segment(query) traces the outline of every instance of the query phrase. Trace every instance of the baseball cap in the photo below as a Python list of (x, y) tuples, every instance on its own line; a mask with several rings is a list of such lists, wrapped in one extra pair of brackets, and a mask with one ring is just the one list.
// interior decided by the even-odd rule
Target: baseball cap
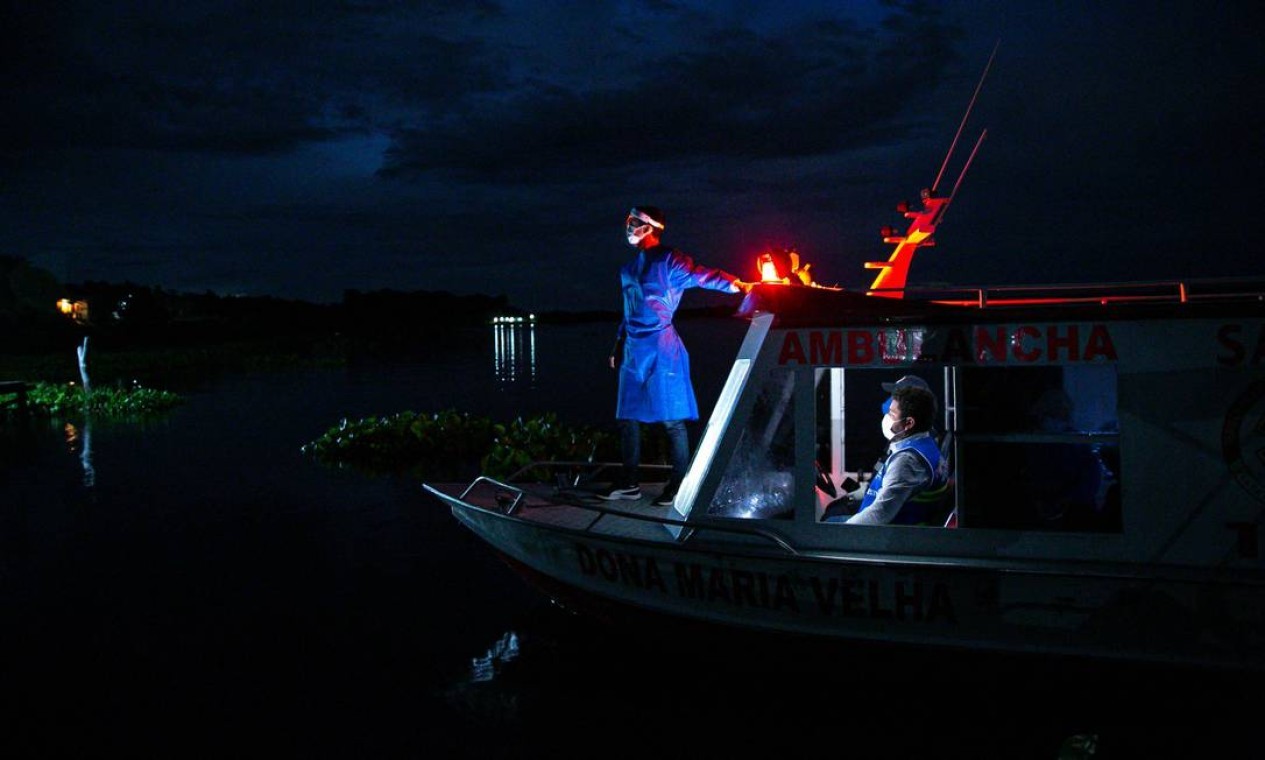
[(906, 387), (918, 387), (931, 392), (931, 388), (927, 382), (919, 377), (911, 375), (906, 375), (894, 382), (886, 382), (882, 383), (883, 390), (893, 393), (896, 389)]

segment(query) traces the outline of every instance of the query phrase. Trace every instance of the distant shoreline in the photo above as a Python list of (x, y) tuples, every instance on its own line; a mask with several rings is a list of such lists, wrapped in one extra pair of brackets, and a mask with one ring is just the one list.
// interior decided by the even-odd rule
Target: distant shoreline
[[(269, 322), (243, 319), (170, 320), (154, 325), (60, 325), (40, 342), (29, 341), (19, 350), (0, 345), (0, 380), (75, 382), (79, 380), (76, 350), (86, 336), (89, 340), (89, 365), (95, 381), (102, 383), (141, 381), (166, 383), (170, 378), (193, 379), (203, 374), (226, 371), (264, 371), (295, 367), (342, 366), (359, 359), (386, 359), (428, 350), (459, 329), (462, 335), (492, 325), (491, 316), (467, 315), (457, 319), (404, 320), (397, 315), (385, 315), (378, 319), (365, 319), (349, 324), (326, 320)], [(613, 334), (621, 314), (611, 311), (552, 312), (533, 315), (536, 325), (608, 324)], [(734, 318), (734, 306), (684, 308), (678, 311), (677, 322)]]

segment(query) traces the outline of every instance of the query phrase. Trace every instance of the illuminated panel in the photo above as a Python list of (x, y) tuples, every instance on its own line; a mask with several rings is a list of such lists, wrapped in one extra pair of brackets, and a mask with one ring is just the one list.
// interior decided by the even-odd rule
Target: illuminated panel
[(866, 268), (876, 268), (880, 270), (871, 286), (872, 291), (886, 289), (890, 292), (877, 292), (872, 295), (894, 298), (901, 298), (904, 294), (899, 290), (905, 287), (908, 272), (916, 251), (930, 235), (923, 231), (914, 231), (902, 242), (897, 246), (888, 262), (878, 263), (866, 262)]
[(736, 360), (709, 419), (697, 451), (675, 499), (674, 508), (682, 518), (687, 517), (693, 505), (703, 477), (712, 462), (722, 432), (728, 427), (736, 402), (745, 383), (751, 367), (751, 358), (742, 358)]
[(904, 236), (885, 236), (883, 240), (896, 246), (887, 262), (865, 262), (865, 268), (880, 270), (870, 287), (869, 295), (891, 298), (902, 298), (910, 266), (916, 252), (920, 247), (934, 245), (932, 238), (940, 217), (948, 204), (949, 198), (924, 197), (923, 202), (924, 210), (919, 212), (905, 211), (905, 216), (913, 220)]
[(831, 474), (838, 480), (842, 480), (845, 469), (845, 446), (844, 442), (845, 422), (845, 379), (844, 370), (839, 367), (832, 367), (827, 370), (829, 379), (830, 406), (828, 410), (829, 414), (831, 443), (830, 447), (831, 461)]

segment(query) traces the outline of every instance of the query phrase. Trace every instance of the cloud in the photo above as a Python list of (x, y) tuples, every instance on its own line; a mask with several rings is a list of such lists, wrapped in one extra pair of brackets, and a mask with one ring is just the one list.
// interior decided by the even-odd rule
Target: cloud
[(286, 2), (247, 5), (192, 0), (167, 7), (135, 2), (10, 4), (0, 36), (4, 86), (15, 118), (0, 121), (0, 137), (10, 149), (123, 148), (239, 154), (275, 152), (351, 134), (386, 134), (395, 139), (381, 173), (395, 178), (438, 169), (486, 179), (705, 155), (744, 158), (809, 155), (898, 138), (910, 125), (893, 125), (904, 99), (934, 90), (959, 34), (930, 4), (886, 2), (880, 19), (840, 18), (795, 6), (771, 16), (741, 6), (677, 3), (528, 4), (506, 12), (498, 3), (351, 1), (329, 4)]
[(449, 39), (431, 30), (453, 24), (449, 17), (460, 16), (473, 26), (497, 13), (494, 5), (455, 3), (344, 2), (335, 4), (190, 2), (159, 8), (140, 3), (84, 4), (38, 3), (11, 4), (0, 42), (5, 49), (2, 79), (16, 117), (0, 123), (0, 138), (16, 149), (112, 147), (240, 153), (269, 152), (413, 119), (460, 96), (498, 86), (498, 76), (471, 38)]
[[(847, 20), (808, 18), (785, 28), (757, 29), (728, 23), (728, 13), (690, 21), (700, 31), (686, 47), (649, 43), (626, 50), (612, 50), (615, 86), (588, 88), (533, 80), (503, 97), (467, 99), (436, 121), (399, 128), (382, 172), (393, 177), (437, 170), (453, 172), (464, 178), (493, 181), (685, 158), (711, 157), (755, 160), (789, 156), (811, 156), (898, 140), (918, 125), (900, 121), (905, 103), (933, 92), (956, 57), (952, 42), (959, 34), (932, 6), (897, 4), (876, 28)], [(629, 73), (620, 68), (628, 56), (637, 62)]]

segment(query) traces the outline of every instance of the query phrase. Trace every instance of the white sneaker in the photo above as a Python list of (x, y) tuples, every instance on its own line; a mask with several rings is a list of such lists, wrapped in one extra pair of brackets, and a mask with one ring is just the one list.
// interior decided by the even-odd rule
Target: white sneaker
[(614, 486), (604, 491), (598, 493), (598, 497), (605, 500), (636, 500), (640, 499), (642, 495), (639, 486), (623, 487)]

